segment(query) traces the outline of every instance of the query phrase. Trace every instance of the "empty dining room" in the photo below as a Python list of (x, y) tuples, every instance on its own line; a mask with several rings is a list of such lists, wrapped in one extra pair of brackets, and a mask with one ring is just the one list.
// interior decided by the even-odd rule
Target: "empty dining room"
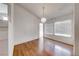
[(78, 15), (79, 13), (79, 4), (73, 3), (0, 3), (0, 56), (79, 56), (79, 26), (78, 27), (79, 23), (79, 19), (78, 21), (79, 17)]

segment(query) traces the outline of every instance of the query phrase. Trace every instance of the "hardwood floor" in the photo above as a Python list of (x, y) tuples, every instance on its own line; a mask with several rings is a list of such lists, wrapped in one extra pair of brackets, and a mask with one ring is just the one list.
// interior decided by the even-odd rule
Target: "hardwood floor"
[(60, 42), (48, 39), (45, 39), (44, 44), (45, 44), (44, 47), (45, 45), (45, 50), (50, 52), (54, 54), (51, 55), (58, 56), (72, 56), (73, 54), (73, 47), (74, 46), (70, 45)]
[(38, 43), (37, 45), (38, 41), (39, 40), (33, 40), (33, 41), (21, 44), (14, 46), (14, 51), (13, 55), (16, 56), (32, 56), (36, 55), (38, 48), (37, 50)]
[(45, 40), (44, 43), (44, 51), (43, 52), (39, 54), (38, 51), (38, 40), (35, 40), (21, 44), (14, 46), (14, 51), (13, 55), (16, 56), (71, 56), (72, 55), (73, 47), (74, 46), (66, 45), (66, 44), (55, 41), (48, 39), (43, 39)]

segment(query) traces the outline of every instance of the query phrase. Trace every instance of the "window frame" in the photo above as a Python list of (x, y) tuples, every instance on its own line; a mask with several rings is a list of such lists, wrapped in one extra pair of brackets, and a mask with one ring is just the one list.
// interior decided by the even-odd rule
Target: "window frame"
[(66, 37), (72, 37), (72, 31), (71, 29), (71, 33), (69, 35), (67, 34), (56, 33), (55, 30), (55, 23), (58, 23), (56, 22), (60, 23), (64, 23), (68, 21), (70, 21), (71, 23), (71, 28), (72, 28), (72, 20), (70, 19), (67, 20), (59, 21), (54, 22), (54, 29), (53, 27), (54, 32), (53, 32), (55, 36), (59, 36)]

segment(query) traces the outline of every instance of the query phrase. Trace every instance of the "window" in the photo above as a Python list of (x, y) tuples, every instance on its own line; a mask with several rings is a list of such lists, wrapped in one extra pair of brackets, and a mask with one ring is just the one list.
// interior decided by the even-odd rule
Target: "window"
[(5, 4), (0, 3), (0, 20), (8, 21), (8, 6), (9, 5)]
[(45, 34), (53, 34), (53, 23), (49, 23), (51, 24), (45, 24)]
[(72, 28), (71, 24), (71, 20), (66, 20), (64, 21), (55, 22), (54, 25), (54, 32), (55, 30), (54, 34), (59, 36), (70, 37), (71, 37), (71, 26)]

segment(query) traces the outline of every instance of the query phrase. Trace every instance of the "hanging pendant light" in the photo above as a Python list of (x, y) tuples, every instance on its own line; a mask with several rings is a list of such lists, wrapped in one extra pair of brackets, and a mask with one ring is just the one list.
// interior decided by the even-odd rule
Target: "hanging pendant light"
[(43, 7), (43, 17), (41, 18), (41, 22), (44, 23), (46, 22), (46, 17), (45, 19), (44, 11), (45, 7)]

